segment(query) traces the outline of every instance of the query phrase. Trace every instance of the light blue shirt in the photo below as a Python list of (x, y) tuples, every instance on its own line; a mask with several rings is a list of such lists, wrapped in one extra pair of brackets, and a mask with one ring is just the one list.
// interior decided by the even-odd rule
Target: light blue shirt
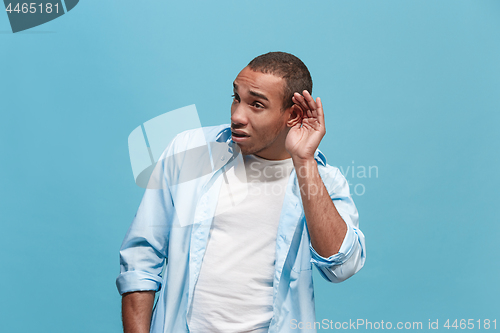
[[(152, 315), (151, 332), (156, 333), (188, 332), (187, 315), (207, 244), (211, 224), (215, 211), (224, 170), (236, 162), (240, 150), (231, 140), (230, 128), (228, 124), (183, 132), (175, 137), (160, 158), (136, 215), (123, 241), (120, 252), (120, 262), (121, 272), (116, 281), (120, 294), (142, 290), (159, 290), (159, 296)], [(327, 164), (325, 156), (318, 149), (315, 154), (320, 175), (337, 210), (347, 225), (347, 233), (338, 253), (328, 258), (321, 257), (311, 246), (295, 169), (290, 175), (280, 217), (276, 242), (276, 256), (273, 286), (273, 316), (269, 328), (269, 333), (296, 332), (297, 323), (315, 322), (315, 312), (312, 273), (312, 263), (316, 266), (323, 277), (330, 282), (341, 282), (356, 273), (363, 266), (366, 255), (364, 235), (358, 228), (358, 213), (349, 192), (349, 185), (338, 169)]]

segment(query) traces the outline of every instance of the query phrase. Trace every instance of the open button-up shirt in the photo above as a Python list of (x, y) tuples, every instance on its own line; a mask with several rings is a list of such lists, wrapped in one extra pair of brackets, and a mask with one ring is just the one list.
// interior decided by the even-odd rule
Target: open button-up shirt
[[(176, 136), (169, 145), (157, 164), (136, 215), (123, 241), (120, 252), (120, 274), (116, 281), (120, 294), (143, 290), (159, 290), (159, 296), (152, 314), (151, 332), (157, 333), (188, 332), (187, 315), (207, 244), (210, 228), (214, 216), (225, 167), (229, 168), (241, 158), (238, 147), (231, 140), (230, 126), (226, 124), (187, 131)], [(349, 185), (338, 169), (327, 164), (325, 156), (317, 149), (315, 155), (320, 175), (339, 213), (347, 225), (347, 232), (338, 253), (328, 258), (320, 256), (311, 246), (295, 170), (290, 174), (280, 217), (276, 242), (276, 256), (273, 286), (273, 316), (269, 328), (270, 333), (297, 331), (291, 323), (315, 321), (315, 314), (312, 272), (312, 263), (316, 266), (323, 277), (332, 282), (341, 282), (356, 273), (363, 266), (366, 254), (364, 236), (358, 228), (358, 213), (349, 192)]]

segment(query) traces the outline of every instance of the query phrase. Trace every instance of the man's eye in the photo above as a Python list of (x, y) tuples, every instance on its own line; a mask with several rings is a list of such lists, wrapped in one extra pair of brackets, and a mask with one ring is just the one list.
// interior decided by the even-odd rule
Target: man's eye
[(234, 99), (232, 100), (239, 102), (240, 100), (239, 96), (237, 94), (233, 94), (231, 97)]
[(257, 108), (264, 108), (264, 105), (261, 103), (256, 101), (256, 102), (253, 103), (253, 106)]

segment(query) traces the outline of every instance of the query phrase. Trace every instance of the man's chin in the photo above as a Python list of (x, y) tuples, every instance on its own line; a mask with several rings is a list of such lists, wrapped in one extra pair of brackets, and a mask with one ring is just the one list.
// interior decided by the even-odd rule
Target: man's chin
[(255, 153), (259, 151), (255, 149), (254, 148), (243, 145), (239, 143), (237, 143), (238, 148), (239, 146), (240, 152), (244, 155), (250, 155)]

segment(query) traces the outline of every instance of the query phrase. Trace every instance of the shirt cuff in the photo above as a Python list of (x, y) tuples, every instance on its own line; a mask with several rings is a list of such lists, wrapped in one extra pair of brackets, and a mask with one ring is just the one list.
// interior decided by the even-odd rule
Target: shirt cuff
[(347, 222), (346, 225), (348, 229), (338, 253), (331, 256), (327, 258), (323, 257), (317, 253), (310, 243), (311, 257), (311, 262), (320, 267), (332, 266), (337, 265), (342, 265), (346, 261), (347, 261), (352, 254), (355, 243), (357, 239), (357, 235), (351, 226)]
[(118, 290), (121, 295), (128, 292), (137, 291), (142, 291), (151, 290), (158, 291), (161, 287), (161, 277), (157, 276), (141, 271), (129, 271), (120, 274), (116, 280), (116, 283)]

